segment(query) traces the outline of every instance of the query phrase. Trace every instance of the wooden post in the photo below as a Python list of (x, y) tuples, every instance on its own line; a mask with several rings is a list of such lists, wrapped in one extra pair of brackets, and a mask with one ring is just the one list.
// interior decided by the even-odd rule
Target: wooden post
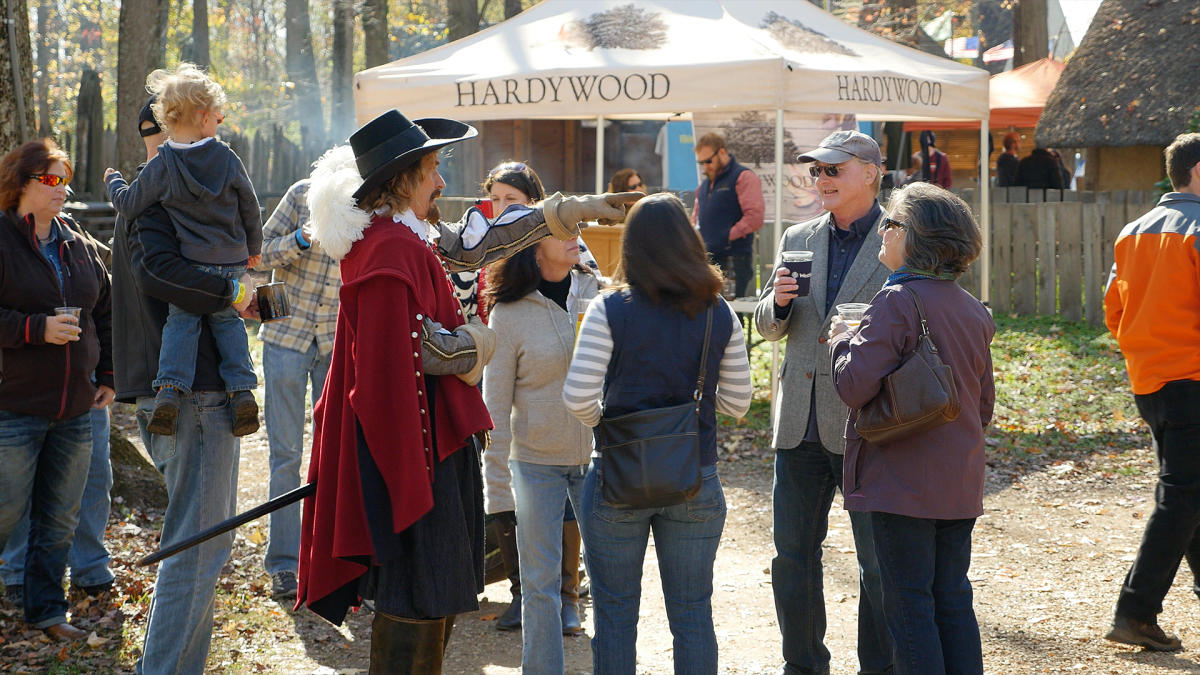
[(1036, 208), (1037, 226), (1037, 260), (1038, 314), (1051, 317), (1057, 313), (1057, 227), (1057, 209), (1055, 205), (1047, 204), (1039, 204)]
[(1006, 314), (1010, 313), (1012, 308), (1012, 284), (1013, 256), (1012, 241), (1013, 205), (1005, 203), (993, 204), (992, 235), (992, 255), (991, 278), (986, 282), (991, 284), (991, 304), (995, 313)]
[(1057, 227), (1059, 263), (1059, 313), (1065, 320), (1078, 321), (1083, 317), (1083, 276), (1084, 250), (1082, 216), (1080, 205), (1076, 202), (1066, 202), (1052, 207), (1058, 212)]
[(1036, 299), (1037, 253), (1037, 206), (1033, 204), (1012, 204), (1013, 213), (1011, 233), (1012, 239), (1013, 299), (1012, 312), (1021, 315), (1033, 315), (1037, 309)]
[(1108, 269), (1104, 267), (1104, 257), (1103, 248), (1105, 239), (1103, 226), (1105, 205), (1092, 202), (1081, 204), (1081, 216), (1084, 240), (1083, 256), (1084, 264), (1085, 318), (1093, 326), (1103, 325), (1103, 295)]

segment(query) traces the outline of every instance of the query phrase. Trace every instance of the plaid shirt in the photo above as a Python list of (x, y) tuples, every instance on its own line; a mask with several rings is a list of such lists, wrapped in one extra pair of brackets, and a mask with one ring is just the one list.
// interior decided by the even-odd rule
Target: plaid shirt
[(301, 247), (296, 234), (309, 219), (306, 199), (310, 181), (304, 178), (290, 188), (263, 227), (262, 262), (257, 270), (274, 270), (274, 280), (285, 283), (291, 307), (291, 318), (261, 324), (259, 339), (279, 347), (304, 353), (315, 338), (320, 355), (332, 352), (338, 310), (341, 281), (339, 265), (314, 240), (307, 249)]

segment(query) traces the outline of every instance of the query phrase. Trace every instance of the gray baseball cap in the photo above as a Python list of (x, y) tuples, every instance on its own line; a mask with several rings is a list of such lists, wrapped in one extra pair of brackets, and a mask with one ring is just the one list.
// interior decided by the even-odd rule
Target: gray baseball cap
[(820, 161), (829, 164), (840, 164), (847, 161), (853, 157), (878, 165), (882, 164), (881, 152), (878, 144), (872, 137), (855, 130), (841, 130), (831, 134), (822, 141), (817, 148), (799, 156), (797, 160), (801, 163)]

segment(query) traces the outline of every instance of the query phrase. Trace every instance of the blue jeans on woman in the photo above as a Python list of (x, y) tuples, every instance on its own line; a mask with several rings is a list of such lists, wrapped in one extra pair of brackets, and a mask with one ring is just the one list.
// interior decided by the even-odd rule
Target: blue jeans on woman
[[(114, 577), (109, 568), (110, 556), (104, 545), (104, 539), (111, 506), (110, 492), (113, 482), (109, 445), (110, 421), (108, 408), (90, 410), (91, 432), (91, 456), (76, 527), (67, 559), (71, 572), (71, 583), (76, 586), (87, 587), (99, 586), (113, 581)], [(0, 568), (0, 578), (6, 586), (23, 585), (27, 544), (29, 532), (29, 519), (27, 513), (14, 530), (0, 556), (4, 563)]]
[[(231, 306), (208, 315), (193, 314), (171, 303), (167, 320), (163, 329), (157, 377), (152, 384), (155, 389), (169, 385), (186, 394), (191, 392), (195, 374), (195, 359), (201, 328), (201, 320), (207, 318), (221, 358), (219, 372), (228, 392), (251, 391), (257, 386), (257, 378), (251, 361), (245, 325), (237, 310)], [(237, 265), (218, 266), (194, 264), (196, 270), (238, 281), (245, 272), (246, 267)]]
[(944, 673), (982, 675), (983, 669), (979, 628), (973, 608), (973, 593), (968, 577), (971, 555), (971, 535), (976, 519), (944, 520), (917, 518), (881, 512), (870, 512), (872, 530), (881, 578), (885, 618), (893, 640), (893, 666), (897, 675), (940, 675)]
[(521, 581), (522, 672), (528, 675), (548, 674), (559, 675), (564, 672), (564, 656), (561, 618), (562, 552), (562, 527), (564, 520), (564, 499), (569, 498), (572, 506), (578, 508), (581, 504), (586, 466), (545, 465), (509, 460), (518, 526), (516, 532)]
[(591, 584), (595, 633), (592, 643), (594, 672), (609, 675), (630, 675), (636, 672), (636, 644), (643, 565), (649, 534), (653, 531), (669, 625), (674, 639), (674, 665), (676, 674), (701, 675), (717, 673), (718, 654), (711, 605), (713, 568), (726, 516), (726, 504), (716, 466), (702, 466), (703, 483), (700, 492), (688, 502), (667, 507), (644, 509), (618, 509), (604, 502), (600, 490), (597, 464), (592, 462), (584, 482), (581, 508), (577, 511)]
[(91, 422), (89, 412), (64, 420), (52, 420), (36, 416), (0, 411), (0, 496), (0, 550), (5, 547), (9, 538), (23, 516), (28, 512), (30, 527), (24, 573), (24, 612), (26, 621), (35, 628), (42, 629), (65, 622), (68, 605), (62, 585), (69, 550), (78, 521), (78, 514), (87, 476), (92, 443)]

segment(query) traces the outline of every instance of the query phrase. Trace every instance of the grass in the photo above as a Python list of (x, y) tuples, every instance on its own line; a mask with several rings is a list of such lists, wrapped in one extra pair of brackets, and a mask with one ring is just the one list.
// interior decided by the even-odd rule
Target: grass
[[(1029, 317), (1001, 316), (996, 318), (997, 331), (991, 347), (996, 390), (996, 409), (988, 435), (989, 450), (994, 460), (1021, 462), (1035, 456), (1043, 463), (1082, 455), (1123, 461), (1127, 452), (1147, 445), (1150, 441), (1137, 412), (1129, 386), (1124, 361), (1112, 336), (1104, 329), (1080, 322), (1064, 322), (1055, 317)], [(756, 396), (749, 415), (741, 421), (723, 420), (723, 428), (748, 434), (759, 431), (769, 444), (769, 419), (771, 343), (762, 340), (752, 346), (750, 357)], [(1113, 467), (1126, 475), (1135, 468)]]

